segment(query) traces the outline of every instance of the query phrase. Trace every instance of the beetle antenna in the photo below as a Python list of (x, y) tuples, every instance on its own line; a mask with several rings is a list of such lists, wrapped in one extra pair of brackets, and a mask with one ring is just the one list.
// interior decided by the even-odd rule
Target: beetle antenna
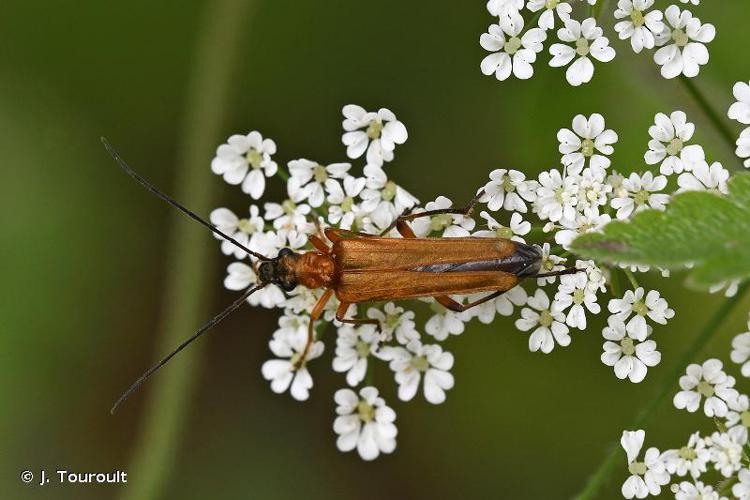
[(209, 229), (215, 233), (249, 254), (263, 261), (270, 261), (271, 259), (251, 250), (232, 237), (227, 235), (192, 211), (185, 207), (175, 200), (161, 191), (153, 184), (133, 170), (121, 157), (105, 137), (101, 137), (101, 141), (106, 149), (123, 171), (149, 191), (161, 199)]
[(208, 330), (220, 322), (244, 303), (247, 298), (255, 292), (263, 288), (266, 285), (262, 284), (248, 290), (228, 307), (201, 326), (196, 332), (160, 361), (149, 369), (134, 382), (120, 397), (111, 408), (110, 413), (114, 414), (117, 410), (133, 393), (137, 391), (140, 387), (147, 379), (168, 362), (178, 353)]
[(536, 274), (531, 277), (538, 278), (553, 277), (565, 275), (574, 274), (580, 272), (585, 272), (585, 269), (571, 268), (567, 268), (562, 270), (546, 273)]

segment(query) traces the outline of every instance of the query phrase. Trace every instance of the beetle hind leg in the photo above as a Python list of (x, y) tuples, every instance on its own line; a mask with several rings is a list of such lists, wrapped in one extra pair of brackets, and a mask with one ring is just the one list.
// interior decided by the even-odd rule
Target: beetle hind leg
[(413, 209), (411, 208), (407, 209), (390, 224), (380, 235), (385, 235), (400, 224), (404, 224), (409, 221), (419, 218), (447, 214), (469, 216), (473, 212), (474, 208), (484, 194), (484, 190), (482, 188), (464, 208), (451, 208), (431, 210), (417, 213), (411, 213)]
[(467, 304), (462, 304), (447, 296), (439, 296), (435, 298), (439, 303), (448, 309), (455, 312), (463, 312), (474, 307), (503, 295), (508, 290), (500, 290), (492, 293), (482, 298), (476, 300)]

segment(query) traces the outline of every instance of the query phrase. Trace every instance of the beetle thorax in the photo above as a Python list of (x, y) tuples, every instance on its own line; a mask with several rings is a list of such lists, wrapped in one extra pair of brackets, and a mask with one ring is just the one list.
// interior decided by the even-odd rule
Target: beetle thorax
[(295, 263), (295, 272), (297, 280), (299, 284), (308, 288), (327, 288), (332, 285), (335, 277), (335, 263), (331, 256), (316, 252), (309, 252), (299, 256)]

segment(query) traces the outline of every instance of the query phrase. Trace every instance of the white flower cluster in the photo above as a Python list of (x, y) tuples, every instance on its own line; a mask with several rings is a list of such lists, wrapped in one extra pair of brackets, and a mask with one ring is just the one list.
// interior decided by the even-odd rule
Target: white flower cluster
[[(750, 125), (750, 82), (737, 82), (733, 88), (734, 97), (738, 100), (732, 104), (728, 112), (728, 117), (744, 125)], [(750, 127), (746, 127), (741, 133), (736, 142), (737, 147), (736, 153), (739, 158), (744, 159), (744, 166), (750, 169)]]
[[(498, 80), (506, 80), (511, 74), (520, 79), (530, 79), (533, 75), (537, 54), (543, 52), (548, 30), (556, 34), (558, 41), (549, 45), (549, 65), (553, 67), (567, 67), (566, 79), (574, 87), (590, 82), (594, 73), (594, 62), (603, 63), (612, 61), (617, 56), (602, 28), (597, 24), (595, 1), (588, 0), (589, 7), (577, 0), (489, 0), (487, 10), (498, 19), (480, 38), (480, 45), (490, 53), (480, 63), (482, 73), (495, 76)], [(709, 55), (706, 45), (715, 38), (715, 28), (711, 24), (703, 23), (688, 10), (672, 4), (662, 11), (654, 7), (655, 0), (619, 0), (614, 11), (615, 30), (621, 40), (629, 40), (634, 53), (655, 49), (654, 62), (660, 66), (662, 77), (670, 79), (678, 76), (693, 77), (699, 75), (700, 67), (708, 63)], [(572, 16), (580, 10), (579, 21)]]
[[(735, 379), (724, 371), (722, 362), (717, 359), (709, 359), (700, 365), (691, 363), (679, 382), (681, 390), (675, 394), (673, 401), (676, 408), (694, 412), (701, 408), (706, 417), (711, 419), (715, 429), (705, 434), (694, 432), (683, 447), (661, 451), (651, 446), (645, 453), (642, 460), (638, 460), (645, 436), (644, 430), (623, 432), (621, 443), (627, 457), (629, 475), (622, 486), (622, 493), (625, 498), (645, 498), (650, 495), (659, 495), (663, 486), (673, 482), (670, 488), (676, 499), (726, 499), (731, 498), (750, 499), (750, 460), (747, 455), (748, 433), (750, 426), (750, 399), (735, 388)], [(748, 359), (747, 339), (750, 331), (736, 337), (733, 343), (732, 359), (740, 364)]]
[[(665, 325), (675, 314), (658, 291), (638, 286), (637, 274), (649, 271), (647, 266), (612, 267), (578, 259), (569, 248), (577, 235), (598, 230), (612, 219), (627, 220), (645, 208), (662, 209), (669, 203), (671, 192), (696, 188), (725, 193), (729, 174), (718, 162), (708, 166), (702, 147), (689, 143), (695, 130), (683, 112), (656, 115), (644, 161), (654, 169), (624, 176), (612, 168), (614, 147), (619, 138), (600, 114), (575, 116), (570, 127), (558, 131), (560, 166), (528, 179), (519, 169), (493, 169), (479, 196), (478, 218), (454, 213), (415, 218), (410, 224), (418, 237), (498, 237), (538, 244), (542, 259), (540, 274), (575, 266), (580, 273), (529, 280), (493, 299), (460, 313), (449, 310), (433, 299), (353, 306), (347, 315), (376, 319), (381, 326), (340, 324), (333, 319), (338, 302), (331, 299), (316, 330), (317, 338), (307, 356), (303, 356), (311, 310), (324, 291), (299, 287), (286, 292), (271, 284), (248, 298), (250, 304), (284, 310), (269, 346), (275, 358), (263, 364), (262, 372), (274, 392), (289, 392), (296, 400), (307, 400), (314, 381), (308, 366), (323, 355), (327, 323), (333, 322), (335, 347), (331, 366), (358, 392), (344, 388), (336, 394), (338, 446), (342, 451), (357, 450), (362, 458), (371, 459), (395, 449), (395, 413), (381, 399), (373, 381), (375, 363), (390, 368), (401, 400), (410, 401), (420, 392), (428, 403), (441, 404), (454, 384), (454, 358), (439, 343), (464, 332), (468, 321), (490, 324), (497, 316), (514, 316), (517, 329), (528, 334), (529, 350), (546, 354), (572, 343), (572, 331), (586, 329), (592, 317), (608, 311), (600, 361), (614, 369), (615, 376), (638, 384), (661, 359), (653, 334), (655, 325)], [(367, 158), (360, 171), (349, 162), (321, 163), (304, 158), (288, 161), (285, 169), (272, 160), (277, 146), (258, 132), (233, 136), (219, 148), (211, 168), (231, 184), (239, 185), (253, 200), (262, 197), (268, 175), (285, 182), (288, 198), (281, 203), (250, 204), (242, 216), (226, 208), (217, 208), (209, 216), (213, 224), (252, 250), (274, 258), (283, 247), (302, 252), (314, 249), (308, 239), (328, 226), (376, 234), (390, 227), (398, 215), (409, 209), (414, 213), (453, 207), (453, 201), (441, 195), (419, 208), (417, 199), (388, 177), (383, 167), (394, 159), (394, 149), (408, 138), (405, 126), (387, 108), (371, 113), (356, 105), (343, 107), (343, 137), (349, 159)], [(259, 282), (254, 267), (244, 252), (221, 240), (221, 251), (235, 260), (228, 265), (225, 286), (232, 290), (246, 290)], [(684, 408), (696, 408), (695, 395), (684, 394)], [(483, 299), (486, 295), (452, 298), (463, 304)], [(724, 411), (719, 400), (708, 404), (716, 416)], [(699, 374), (694, 385), (686, 382), (684, 390), (698, 392)], [(730, 408), (717, 385), (714, 393)], [(749, 340), (744, 358), (750, 356)], [(400, 237), (394, 230), (387, 237)], [(736, 282), (726, 286), (736, 291)]]

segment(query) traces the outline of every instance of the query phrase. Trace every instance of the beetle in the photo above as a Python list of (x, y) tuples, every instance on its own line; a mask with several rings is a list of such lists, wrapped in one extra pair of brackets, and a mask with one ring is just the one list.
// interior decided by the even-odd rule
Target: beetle
[[(320, 230), (309, 238), (314, 250), (298, 253), (284, 247), (273, 259), (252, 251), (161, 191), (127, 165), (106, 139), (102, 138), (104, 146), (120, 167), (131, 177), (155, 195), (258, 260), (253, 265), (259, 283), (246, 291), (226, 309), (199, 328), (197, 332), (137, 379), (112, 407), (112, 413), (156, 371), (184, 348), (243, 304), (249, 296), (268, 285), (276, 285), (288, 293), (298, 286), (325, 290), (311, 311), (306, 345), (297, 363), (297, 368), (303, 363), (314, 340), (314, 324), (321, 316), (327, 303), (335, 295), (339, 302), (335, 317), (340, 323), (381, 325), (377, 319), (345, 317), (350, 305), (368, 302), (432, 297), (449, 310), (462, 312), (500, 296), (517, 285), (525, 278), (557, 276), (582, 271), (573, 267), (549, 273), (539, 273), (543, 257), (538, 247), (503, 238), (470, 237), (440, 238), (418, 238), (408, 223), (417, 218), (446, 214), (470, 215), (483, 194), (481, 190), (466, 207), (431, 210), (416, 213), (404, 212), (378, 236), (331, 227)], [(456, 302), (449, 295), (468, 295), (483, 292), (491, 292), (486, 296), (467, 304)], [(395, 228), (403, 238), (384, 237)]]

